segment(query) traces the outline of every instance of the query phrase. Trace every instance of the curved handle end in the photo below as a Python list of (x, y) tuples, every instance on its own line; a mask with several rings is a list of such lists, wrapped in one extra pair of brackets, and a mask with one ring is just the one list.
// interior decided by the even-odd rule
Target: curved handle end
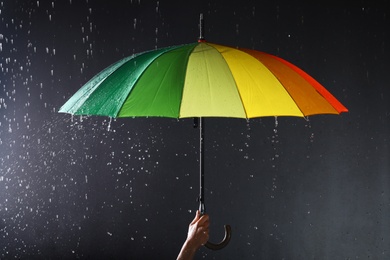
[(208, 249), (215, 250), (219, 250), (225, 247), (226, 247), (229, 242), (231, 238), (231, 227), (230, 225), (226, 225), (224, 226), (225, 230), (225, 235), (223, 239), (220, 243), (216, 244), (214, 244), (208, 241), (204, 246), (208, 248)]

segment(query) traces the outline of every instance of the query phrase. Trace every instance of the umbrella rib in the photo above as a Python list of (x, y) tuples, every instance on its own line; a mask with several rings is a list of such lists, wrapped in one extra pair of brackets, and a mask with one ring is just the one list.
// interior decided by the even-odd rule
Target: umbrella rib
[[(183, 83), (183, 92), (182, 90), (179, 104), (178, 114), (178, 118), (181, 118), (181, 111), (183, 99), (184, 89), (185, 85), (185, 81), (187, 73), (187, 70), (185, 70), (184, 73), (184, 79), (182, 85)], [(199, 44), (193, 44), (193, 48), (189, 51), (187, 56), (186, 57), (185, 67), (187, 68), (189, 60), (189, 58), (192, 52), (196, 47)]]
[(305, 116), (306, 116), (300, 107), (299, 107), (295, 101), (295, 100), (292, 95), (291, 95), (289, 91), (286, 90), (284, 85), (283, 84), (275, 74), (270, 70), (269, 70), (270, 72), (275, 78), (283, 87), (287, 93), (291, 98), (295, 102), (296, 106), (305, 118)]
[[(186, 46), (184, 45), (180, 45), (178, 46), (174, 46), (162, 49), (160, 49), (161, 52), (152, 59), (148, 61), (148, 64), (146, 64), (145, 69), (140, 74), (137, 79), (132, 85), (127, 94), (123, 100), (126, 101), (129, 96), (137, 89), (137, 84), (150, 66), (159, 58), (165, 54), (180, 48), (181, 47)], [(152, 99), (151, 98), (151, 103), (154, 103), (158, 97), (158, 94), (163, 84), (159, 84), (158, 89), (157, 87), (155, 92)], [(123, 105), (127, 102), (123, 102), (122, 106), (118, 108), (117, 114), (121, 115), (120, 114), (122, 109), (123, 109)], [(165, 70), (165, 75), (164, 73), (163, 79), (165, 79), (168, 72), (168, 70)]]
[[(169, 47), (165, 49), (166, 50), (162, 52), (158, 55), (153, 58), (153, 60), (150, 60), (146, 67), (144, 68), (147, 68), (155, 61), (160, 57), (168, 52), (169, 52), (182, 46), (175, 46), (173, 47)], [(140, 75), (137, 79), (133, 84), (133, 88), (132, 86), (129, 91), (124, 100), (125, 100), (130, 96), (132, 92), (135, 88), (134, 88), (137, 84), (137, 83), (145, 72), (147, 70), (145, 69)], [(158, 94), (160, 87), (161, 89), (161, 85), (160, 83), (158, 90), (155, 94), (153, 98), (153, 102), (155, 101), (157, 97), (157, 92)], [(121, 110), (123, 105), (117, 110), (116, 114), (118, 115)], [(164, 79), (166, 74), (165, 72)]]
[[(267, 68), (268, 72), (269, 71), (274, 78), (275, 79), (276, 79), (283, 88), (284, 90), (293, 101), (294, 99), (294, 102), (296, 106), (302, 115), (302, 116), (306, 116), (302, 110), (297, 104), (295, 101), (295, 100), (292, 95), (291, 95), (289, 91), (288, 92), (284, 85), (274, 73), (272, 70), (268, 69), (267, 66), (264, 65), (262, 61), (255, 57), (254, 57), (257, 61)], [(249, 54), (249, 53), (244, 50), (246, 49), (238, 48), (237, 49), (237, 50), (244, 53), (249, 55), (253, 57), (253, 56)], [(277, 116), (276, 114), (275, 116)]]
[[(238, 86), (236, 80), (233, 75), (232, 73), (232, 79), (233, 77), (234, 84), (236, 88), (235, 88), (237, 92), (241, 102), (242, 107), (245, 113), (245, 117), (248, 118), (248, 114), (246, 109), (244, 105), (242, 96), (238, 88)], [(224, 56), (214, 47), (214, 46), (207, 44), (211, 47), (218, 51), (218, 52), (223, 60), (226, 64), (230, 71), (232, 71), (229, 69), (231, 69), (228, 62), (226, 60)]]
[[(289, 91), (286, 90), (284, 85), (274, 73), (272, 70), (269, 70), (269, 71), (273, 76), (280, 84), (285, 90), (285, 91), (291, 98), (295, 103), (295, 100), (292, 95), (291, 95)], [(296, 104), (296, 106), (302, 114), (304, 116), (306, 116), (300, 107)], [(259, 62), (263, 64), (259, 59), (258, 60)], [(239, 51), (246, 52), (242, 50), (241, 50)]]
[(313, 78), (311, 76), (295, 65), (279, 57), (275, 56), (274, 58), (285, 64), (291, 68), (294, 71), (299, 74), (326, 100), (339, 114), (342, 112), (348, 112), (348, 109), (337, 100), (332, 94)]
[[(77, 113), (77, 111), (89, 97), (100, 85), (103, 82), (117, 69), (130, 60), (137, 56), (132, 54), (132, 56), (124, 58), (117, 62), (104, 69), (99, 73), (91, 79), (68, 100), (59, 110), (59, 112), (70, 113)], [(101, 75), (105, 72), (107, 72), (107, 75)], [(94, 82), (98, 82), (95, 85)]]

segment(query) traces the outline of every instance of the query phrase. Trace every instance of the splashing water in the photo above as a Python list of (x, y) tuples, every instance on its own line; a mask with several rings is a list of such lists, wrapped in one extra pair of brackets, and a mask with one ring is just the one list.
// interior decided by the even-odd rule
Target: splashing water
[(277, 172), (276, 161), (277, 161), (279, 157), (278, 150), (278, 146), (279, 142), (278, 137), (278, 125), (279, 125), (277, 116), (275, 116), (275, 126), (273, 130), (273, 134), (271, 142), (273, 147), (274, 152), (274, 156), (271, 158), (272, 162), (272, 167), (274, 170), (274, 175), (272, 178), (272, 185), (271, 190), (272, 194), (271, 197), (272, 199), (275, 198), (275, 194), (277, 187), (277, 176), (278, 178)]
[(311, 132), (309, 138), (310, 143), (313, 143), (314, 141), (314, 132), (312, 132), (312, 127), (310, 122), (309, 117), (304, 117), (304, 118), (306, 122), (305, 127), (309, 129)]
[[(251, 128), (250, 123), (248, 118), (247, 120), (247, 125), (246, 123), (247, 129), (246, 140), (244, 144), (245, 146), (245, 148), (249, 148), (250, 138), (251, 140)], [(244, 157), (244, 159), (249, 159), (249, 155), (248, 151), (246, 151)]]
[(107, 131), (110, 132), (111, 128), (112, 117), (109, 117), (109, 123), (108, 121)]

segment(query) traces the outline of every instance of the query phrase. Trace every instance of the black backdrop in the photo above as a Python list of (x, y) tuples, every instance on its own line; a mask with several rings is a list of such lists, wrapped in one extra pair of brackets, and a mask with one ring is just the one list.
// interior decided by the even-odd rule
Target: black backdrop
[(217, 242), (223, 237), (223, 224), (230, 223), (233, 233), (231, 243), (223, 250), (214, 252), (203, 248), (197, 254), (198, 259), (390, 259), (390, 211), (389, 148), (390, 95), (389, 84), (386, 80), (389, 72), (389, 10), (384, 8), (387, 0), (376, 6), (362, 1), (349, 8), (294, 4), (277, 1), (272, 4), (260, 1), (148, 1), (144, 0), (116, 1), (69, 0), (65, 1), (0, 1), (0, 166), (0, 259), (68, 258), (115, 259), (175, 259), (197, 208), (199, 143), (197, 130), (192, 128), (192, 120), (157, 119), (113, 119), (97, 117), (75, 117), (57, 113), (60, 106), (93, 75), (120, 58), (151, 49), (197, 41), (199, 13), (204, 12), (206, 39), (212, 42), (261, 50), (281, 57), (297, 65), (313, 76), (349, 108), (350, 112), (339, 116), (312, 116), (308, 121), (300, 118), (264, 118), (247, 121), (236, 119), (206, 119), (206, 206), (211, 219), (211, 240)]

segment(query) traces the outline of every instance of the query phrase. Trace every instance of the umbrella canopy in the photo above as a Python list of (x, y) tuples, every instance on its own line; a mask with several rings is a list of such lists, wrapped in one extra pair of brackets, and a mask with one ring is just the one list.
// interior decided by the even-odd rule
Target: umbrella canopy
[[(190, 117), (201, 118), (199, 123), (200, 135), (200, 181), (199, 210), (203, 215), (205, 211), (204, 200), (204, 156), (203, 149), (204, 138), (203, 117), (222, 117), (251, 118), (269, 116), (295, 116), (302, 117), (317, 114), (339, 114), (348, 110), (320, 84), (305, 72), (292, 64), (278, 57), (259, 51), (232, 47), (206, 42), (202, 35), (202, 14), (200, 23), (201, 35), (198, 42), (154, 50), (134, 55), (123, 59), (103, 70), (89, 81), (60, 108), (59, 112), (81, 115), (102, 115), (112, 117), (137, 117), (141, 116), (156, 117), (186, 118)], [(206, 242), (205, 247), (217, 250), (226, 246), (230, 239), (230, 226), (225, 224), (225, 238), (218, 244)]]
[(283, 59), (263, 52), (246, 49), (229, 47), (200, 40), (199, 42), (149, 51), (134, 55), (123, 59), (103, 70), (89, 81), (73, 96), (63, 105), (59, 111), (76, 115), (103, 115), (113, 117), (136, 117), (141, 116), (178, 118), (197, 117), (222, 117), (251, 118), (267, 116), (295, 116), (302, 117), (317, 114), (338, 114), (348, 110), (319, 83), (306, 73), (297, 67)]

